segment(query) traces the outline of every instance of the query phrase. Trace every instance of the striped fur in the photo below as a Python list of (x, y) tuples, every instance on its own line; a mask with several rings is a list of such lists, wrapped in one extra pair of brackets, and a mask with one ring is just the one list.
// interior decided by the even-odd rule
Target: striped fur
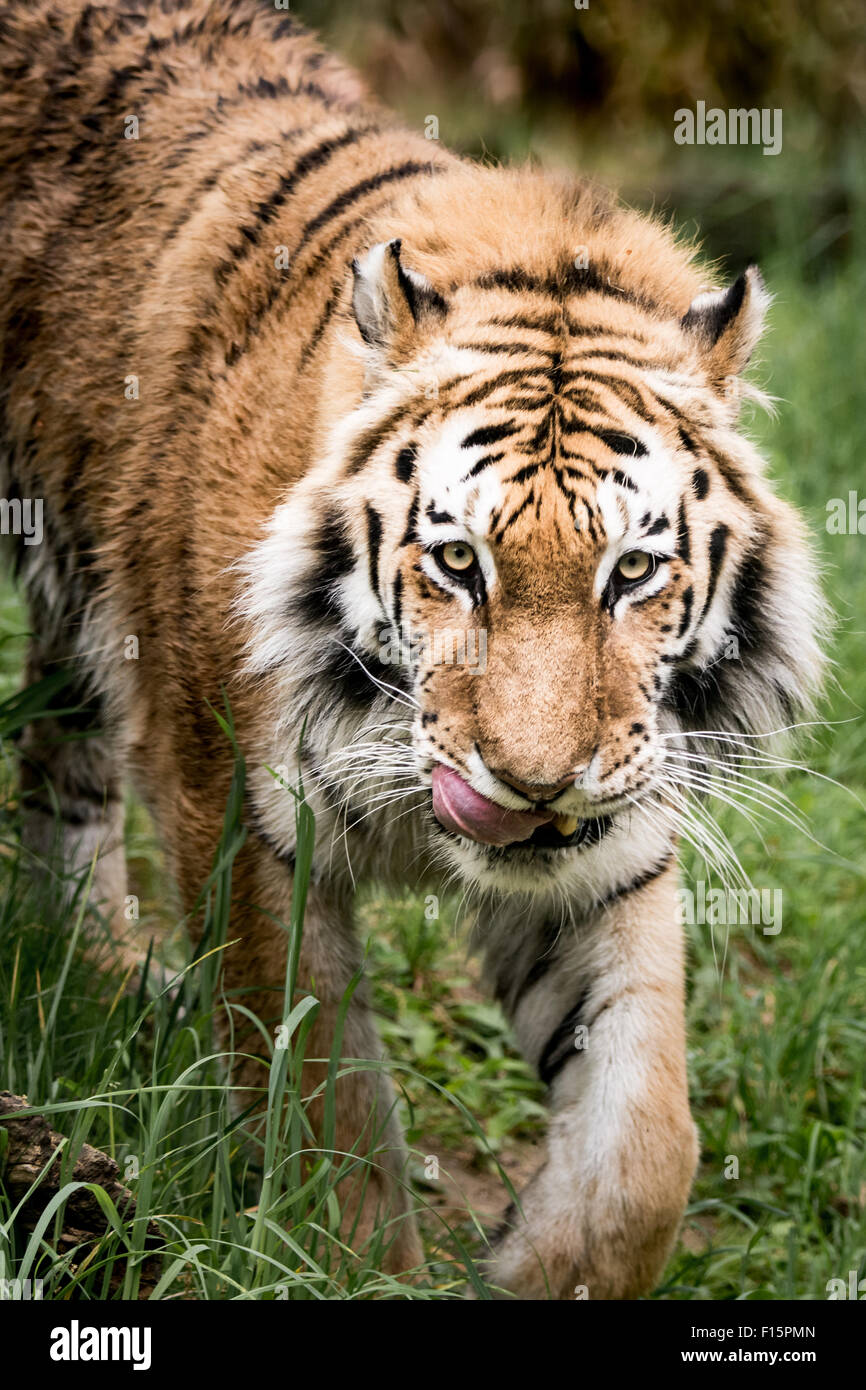
[[(746, 367), (769, 299), (755, 268), (722, 291), (668, 229), (583, 182), (531, 170), (477, 167), (399, 125), (292, 19), (261, 0), (130, 0), (126, 3), (0, 3), (0, 213), (7, 242), (0, 313), (4, 495), (45, 499), (45, 540), (17, 557), (39, 633), (33, 672), (67, 664), (103, 733), (90, 756), (58, 765), (49, 740), (29, 733), (27, 786), (57, 783), (72, 862), (102, 838), (107, 869), (96, 891), (109, 913), (124, 889), (116, 851), (121, 787), (130, 780), (151, 807), (187, 909), (192, 908), (217, 842), (232, 760), (208, 708), (228, 689), (249, 774), (248, 840), (235, 868), (236, 950), (227, 953), (225, 977), (272, 1024), (284, 965), (282, 932), (291, 893), (295, 813), (281, 780), (303, 774), (318, 830), (301, 977), (321, 1001), (310, 1052), (324, 1057), (340, 998), (359, 961), (350, 900), (357, 880), (463, 885), (474, 898), (489, 982), (552, 1094), (550, 1153), (494, 1255), (491, 1282), (525, 1297), (628, 1297), (652, 1287), (673, 1240), (696, 1158), (685, 1083), (681, 936), (674, 922), (675, 836), (659, 789), (671, 733), (709, 728), (720, 735), (766, 734), (807, 706), (819, 680), (821, 603), (799, 521), (769, 486), (760, 457), (736, 426)], [(505, 808), (545, 805), (583, 828), (571, 843), (490, 847), (444, 830), (431, 812), (430, 784), (439, 762)], [(387, 1178), (405, 1162), (386, 1083), (373, 1071), (344, 1080), (338, 1146), (351, 1145), (376, 1107), (384, 1162), (366, 1203), (406, 1213), (404, 1192)], [(346, 1054), (379, 1055), (362, 989), (346, 1020)], [(487, 668), (437, 659), (427, 637), (446, 632), (467, 650), (484, 633)], [(436, 558), (450, 541), (474, 547), (472, 584), (457, 581)], [(653, 557), (647, 581), (622, 589), (616, 565), (635, 549)], [(395, 1269), (421, 1256), (408, 1217), (391, 1251)], [(246, 1062), (237, 1079), (256, 1085), (262, 1072)], [(733, 634), (740, 660), (722, 659)]]

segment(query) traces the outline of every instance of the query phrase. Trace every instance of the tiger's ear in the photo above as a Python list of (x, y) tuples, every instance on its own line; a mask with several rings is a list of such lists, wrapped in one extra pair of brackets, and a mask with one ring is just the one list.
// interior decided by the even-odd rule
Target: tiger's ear
[(374, 245), (362, 258), (355, 258), (352, 263), (354, 278), (352, 305), (355, 318), (362, 337), (368, 346), (379, 351), (392, 350), (412, 335), (423, 320), (432, 317), (443, 317), (447, 309), (446, 302), (425, 277), (401, 265), (401, 240), (395, 239)]
[(762, 332), (766, 311), (772, 301), (758, 269), (753, 264), (726, 290), (701, 294), (693, 302), (681, 321), (683, 331), (695, 341), (709, 368), (711, 377), (717, 381), (740, 375), (746, 366)]

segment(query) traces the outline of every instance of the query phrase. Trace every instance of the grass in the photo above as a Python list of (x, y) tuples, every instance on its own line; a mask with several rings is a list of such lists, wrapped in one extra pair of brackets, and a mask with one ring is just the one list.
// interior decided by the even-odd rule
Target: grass
[[(217, 1044), (216, 1014), (227, 1010), (235, 1024), (244, 1010), (243, 998), (227, 999), (220, 989), (219, 956), (232, 947), (228, 906), (232, 862), (246, 835), (240, 821), (245, 771), (239, 755), (220, 844), (201, 897), (206, 927), (194, 961), (183, 969), (178, 986), (150, 989), (145, 974), (136, 995), (124, 989), (124, 979), (98, 978), (80, 950), (87, 882), (67, 913), (57, 912), (57, 884), (33, 879), (14, 840), (4, 837), (0, 1033), (0, 1087), (28, 1096), (32, 1107), (69, 1139), (61, 1154), (58, 1192), (31, 1233), (19, 1217), (30, 1192), (12, 1197), (0, 1186), (0, 1266), (6, 1278), (43, 1280), (43, 1297), (135, 1298), (145, 1291), (151, 1298), (308, 1298), (407, 1297), (406, 1289), (381, 1271), (395, 1228), (393, 1222), (380, 1225), (360, 1255), (342, 1222), (336, 1190), (341, 1179), (365, 1166), (355, 1155), (333, 1150), (336, 1082), (354, 1063), (341, 1062), (337, 1035), (324, 1084), (324, 1127), (310, 1164), (302, 1159), (304, 1142), (316, 1144), (299, 1094), (306, 1039), (318, 1002), (308, 994), (292, 1007), (314, 830), (310, 811), (297, 795), (298, 864), (291, 920), (281, 1036), (276, 1040), (260, 1028), (271, 1062), (265, 1095), (233, 1094), (224, 1076), (233, 1048)], [(59, 1249), (65, 1203), (75, 1190), (73, 1164), (84, 1141), (110, 1154), (138, 1202), (133, 1221), (120, 1220), (116, 1206), (93, 1184), (90, 1189), (105, 1211), (107, 1237)], [(463, 1255), (459, 1235), (443, 1253), (435, 1292), (444, 1295), (470, 1277), (482, 1292), (472, 1261), (464, 1259), (462, 1279), (454, 1277), (449, 1261)], [(258, 1100), (266, 1101), (264, 1124), (251, 1121), (249, 1111)], [(431, 1297), (435, 1288), (430, 1279), (410, 1296)]]
[[(273, 1049), (267, 1129), (258, 1135), (243, 1108), (233, 1109), (213, 1025), (218, 1011), (244, 1004), (221, 996), (217, 961), (231, 934), (226, 897), (231, 861), (243, 834), (239, 813), (243, 768), (239, 761), (219, 855), (204, 894), (208, 934), (176, 993), (130, 994), (97, 978), (81, 951), (81, 910), (58, 908), (56, 887), (36, 880), (19, 845), (13, 741), (26, 621), (11, 587), (0, 601), (0, 678), (3, 787), (0, 826), (0, 1087), (27, 1096), (66, 1137), (64, 1184), (80, 1141), (93, 1143), (115, 1157), (139, 1203), (131, 1227), (116, 1220), (98, 1248), (59, 1250), (63, 1191), (42, 1229), (28, 1236), (0, 1196), (0, 1252), (7, 1276), (41, 1277), (46, 1297), (135, 1295), (140, 1285), (159, 1298), (453, 1298), (478, 1279), (475, 1261), (485, 1253), (476, 1218), (443, 1204), (443, 1176), (451, 1166), (482, 1203), (508, 1200), (499, 1160), (513, 1173), (530, 1167), (544, 1129), (543, 1090), (518, 1056), (499, 1011), (480, 996), (451, 901), (432, 922), (425, 899), (408, 892), (397, 900), (368, 889), (359, 909), (376, 1009), (401, 1093), (427, 1252), (426, 1268), (414, 1283), (401, 1285), (379, 1272), (393, 1228), (385, 1224), (360, 1254), (341, 1239), (336, 1182), (360, 1160), (322, 1150), (312, 1172), (302, 1171), (299, 1150), (308, 1122), (296, 1088), (314, 1001), (288, 1012), (287, 1047)], [(765, 844), (729, 810), (719, 816), (756, 887), (783, 892), (783, 926), (775, 937), (753, 927), (689, 927), (690, 1088), (701, 1137), (701, 1164), (682, 1236), (655, 1296), (672, 1299), (821, 1299), (831, 1278), (866, 1274), (866, 945), (861, 801), (866, 800), (863, 711), (866, 687), (862, 615), (866, 610), (865, 538), (826, 532), (826, 503), (855, 489), (866, 448), (866, 419), (857, 399), (866, 364), (860, 307), (866, 297), (864, 262), (852, 259), (818, 282), (794, 242), (784, 258), (763, 267), (777, 298), (761, 381), (781, 399), (778, 421), (756, 416), (752, 425), (783, 491), (802, 507), (822, 553), (829, 596), (840, 618), (834, 641), (836, 681), (824, 711), (830, 724), (808, 742), (804, 755), (822, 777), (793, 773), (784, 786), (825, 849), (778, 823), (766, 825)], [(142, 927), (171, 918), (154, 842), (140, 809), (132, 807), (127, 840), (141, 895)], [(151, 1217), (161, 1232), (161, 1264), (154, 1277), (145, 1261)], [(341, 1063), (335, 1050), (326, 1087), (328, 1116)], [(298, 804), (300, 842), (307, 847), (314, 827)], [(166, 948), (177, 964), (187, 950), (177, 930)], [(296, 946), (301, 925), (298, 915), (285, 927)], [(701, 874), (686, 854), (685, 873)]]

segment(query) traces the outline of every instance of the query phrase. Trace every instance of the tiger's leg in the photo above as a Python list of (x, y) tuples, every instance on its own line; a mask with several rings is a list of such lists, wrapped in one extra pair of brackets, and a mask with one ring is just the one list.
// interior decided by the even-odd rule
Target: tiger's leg
[(495, 1250), (488, 1281), (526, 1299), (628, 1299), (650, 1291), (660, 1277), (677, 1232), (697, 1162), (697, 1136), (689, 1112), (685, 1056), (683, 942), (675, 911), (676, 870), (673, 866), (659, 878), (624, 897), (588, 923), (547, 938), (540, 932), (535, 956), (524, 956), (520, 978), (506, 978), (507, 968), (491, 971), (494, 986), (510, 1012), (522, 1048), (550, 1088), (551, 1118), (545, 1163), (520, 1196), (521, 1213), (512, 1209)]
[[(360, 979), (343, 1018), (340, 1046), (341, 1075), (336, 1082), (336, 1120), (332, 1144), (337, 1165), (347, 1153), (361, 1156), (355, 1172), (338, 1183), (343, 1235), (359, 1253), (375, 1230), (384, 1230), (387, 1247), (384, 1267), (395, 1274), (421, 1265), (423, 1254), (411, 1209), (406, 1152), (390, 1079), (381, 1066), (383, 1053), (369, 1005), (366, 981)], [(282, 1023), (287, 935), (276, 923), (289, 923), (292, 889), (292, 865), (253, 832), (238, 856), (234, 870), (231, 936), (242, 940), (226, 951), (224, 984), (228, 994), (259, 1017), (274, 1040)], [(349, 986), (363, 962), (352, 918), (351, 898), (321, 882), (313, 882), (307, 896), (294, 1005), (309, 993), (319, 1002), (307, 1040), (300, 1088), (318, 1144), (323, 1142), (327, 1064)], [(245, 1109), (267, 1094), (268, 1072), (261, 1033), (251, 1031), (239, 1013), (234, 1024), (232, 1081), (236, 1108)], [(350, 1059), (369, 1060), (372, 1066), (346, 1069)]]
[(75, 675), (76, 662), (37, 639), (31, 641), (26, 677), (28, 685), (58, 670), (73, 673), (69, 686), (55, 699), (71, 712), (34, 721), (25, 731), (21, 743), (22, 840), (41, 876), (56, 886), (57, 905), (68, 908), (79, 897), (90, 874), (89, 909), (83, 922), (93, 956), (108, 965), (111, 956), (126, 968), (141, 955), (129, 938), (130, 924), (123, 913), (126, 888), (123, 791), (116, 748), (110, 733), (105, 729), (103, 705)]

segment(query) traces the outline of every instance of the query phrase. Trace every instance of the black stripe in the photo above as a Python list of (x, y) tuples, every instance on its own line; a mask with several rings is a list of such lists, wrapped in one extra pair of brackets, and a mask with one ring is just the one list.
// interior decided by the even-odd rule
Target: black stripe
[(407, 161), (400, 165), (395, 166), (363, 179), (342, 192), (315, 216), (305, 224), (302, 235), (302, 241), (316, 232), (361, 198), (387, 184), (421, 175), (433, 176), (445, 170), (442, 166), (414, 161)]
[[(560, 457), (585, 464), (600, 477), (605, 478), (615, 471), (603, 466), (599, 466), (597, 461), (579, 452), (561, 446), (559, 451)], [(564, 466), (566, 472), (573, 473), (577, 476), (586, 476), (581, 471)]]
[[(731, 608), (740, 645), (741, 655), (762, 649), (766, 651), (778, 651), (780, 643), (774, 631), (771, 615), (763, 605), (769, 587), (767, 567), (758, 550), (746, 555), (733, 579), (731, 590)], [(761, 539), (766, 543), (766, 535)]]
[(540, 952), (526, 975), (517, 988), (510, 991), (507, 1001), (503, 999), (510, 1014), (513, 1014), (520, 1000), (527, 991), (542, 980), (546, 976), (557, 959), (555, 948), (560, 932), (560, 928), (547, 927), (544, 932), (540, 946)]
[(502, 289), (513, 292), (529, 292), (548, 293), (555, 297), (561, 292), (562, 286), (552, 277), (543, 278), (533, 275), (518, 266), (510, 268), (501, 268), (486, 272), (475, 280), (475, 285), (482, 289)]
[[(230, 345), (227, 361), (231, 366), (249, 348), (268, 312), (285, 292), (285, 280), (281, 277), (272, 277), (264, 287), (264, 297), (260, 305), (247, 305), (245, 309), (246, 321), (243, 342)], [(303, 288), (307, 278), (318, 270), (328, 255), (363, 219), (359, 217), (352, 220), (332, 237), (329, 243), (318, 252), (306, 267), (303, 280), (297, 279), (288, 296), (284, 297), (283, 308)], [(318, 345), (328, 323), (339, 304), (342, 288), (342, 280), (338, 291), (336, 282), (319, 324), (299, 363), (302, 369)], [(199, 316), (199, 326), (190, 339), (190, 350), (195, 355), (202, 353), (211, 345), (213, 335), (205, 326), (206, 321), (221, 302), (213, 297), (204, 307)], [(231, 248), (230, 256), (221, 261), (215, 272), (215, 282), (222, 285), (229, 279), (233, 269), (247, 253), (255, 236), (251, 235)], [(303, 238), (293, 252), (292, 263), (307, 250)], [(366, 133), (373, 126), (356, 133)]]
[(598, 909), (603, 909), (624, 897), (641, 890), (664, 873), (675, 859), (675, 853), (672, 848), (667, 855), (655, 865), (633, 879), (627, 884), (613, 891), (596, 904)]
[(274, 218), (281, 205), (292, 192), (299, 182), (327, 164), (338, 151), (357, 143), (364, 135), (376, 133), (377, 126), (349, 127), (340, 135), (327, 138), (303, 153), (292, 168), (282, 175), (276, 188), (267, 198), (259, 203), (255, 210), (255, 222), (248, 227), (241, 226), (240, 232), (250, 239), (250, 230), (258, 233), (263, 225), (268, 225)]
[[(579, 479), (580, 481), (593, 483), (592, 477), (586, 471), (565, 464), (559, 466), (559, 471), (566, 477)], [(625, 485), (635, 487), (627, 479)], [(606, 477), (610, 475), (606, 472), (599, 475), (602, 477)], [(622, 475), (622, 479), (625, 480), (625, 475)]]
[(698, 500), (704, 500), (708, 494), (710, 486), (710, 481), (707, 472), (703, 469), (696, 469), (692, 476), (693, 489)]
[(497, 533), (496, 540), (501, 542), (506, 532), (519, 518), (531, 503), (533, 499), (533, 493), (530, 492), (523, 501), (503, 524)]
[(566, 382), (576, 382), (591, 381), (610, 390), (614, 394), (630, 409), (647, 423), (654, 423), (653, 415), (647, 408), (646, 404), (637, 386), (621, 377), (614, 377), (591, 371), (582, 370), (565, 372), (562, 379)]
[(340, 580), (350, 573), (355, 564), (355, 556), (347, 536), (342, 518), (334, 511), (328, 511), (321, 522), (315, 539), (316, 559), (303, 597), (293, 603), (293, 612), (300, 608), (302, 616), (320, 623), (331, 623), (336, 611), (335, 589)]
[[(200, 115), (198, 126), (188, 131), (180, 142), (172, 146), (162, 166), (164, 170), (176, 169), (191, 155), (196, 154), (200, 147), (200, 142), (214, 135), (223, 133), (221, 129), (235, 113), (238, 107), (263, 99), (274, 100), (279, 98), (303, 96), (320, 102), (327, 109), (321, 113), (323, 119), (333, 108), (334, 102), (317, 84), (305, 81), (290, 84), (284, 75), (273, 82), (260, 77), (256, 81), (236, 86), (231, 96), (214, 93), (215, 103)], [(260, 124), (274, 119), (258, 110), (256, 116)], [(144, 95), (153, 94), (146, 89)], [(346, 115), (344, 107), (340, 114)]]
[(691, 555), (690, 544), (690, 534), (686, 517), (684, 501), (680, 499), (678, 514), (678, 528), (677, 553), (684, 563), (689, 563)]
[(393, 587), (392, 613), (394, 628), (399, 636), (402, 620), (402, 592), (403, 584), (402, 573), (398, 570), (395, 577)]
[(499, 442), (517, 432), (519, 428), (512, 420), (498, 425), (488, 425), (480, 427), (469, 434), (462, 442), (461, 447), (465, 449), (477, 446), (482, 446), (486, 447)]
[(329, 323), (338, 307), (346, 285), (346, 276), (344, 275), (332, 283), (330, 292), (312, 333), (303, 348), (298, 360), (298, 372), (303, 371), (316, 352)]
[(320, 247), (301, 272), (295, 269), (296, 254), (290, 262), (291, 278), (274, 278), (269, 281), (266, 295), (262, 303), (254, 308), (247, 308), (244, 326), (244, 338), (239, 355), (248, 350), (259, 333), (267, 316), (280, 300), (280, 309), (284, 311), (307, 286), (311, 277), (323, 268), (338, 245), (347, 239), (349, 235), (363, 223), (364, 217), (357, 217), (344, 224), (339, 231)]
[(589, 987), (585, 986), (576, 1002), (559, 1024), (549, 1038), (542, 1052), (537, 1065), (537, 1071), (542, 1082), (549, 1086), (572, 1055), (576, 1053), (574, 1046), (575, 1030), (581, 1023), (582, 1014), (589, 994)]
[(607, 414), (603, 400), (595, 393), (587, 389), (573, 389), (565, 393), (564, 398), (579, 409), (588, 413)]
[(613, 473), (614, 480), (620, 485), (637, 493), (639, 489), (638, 485), (623, 472), (619, 469), (615, 469)]
[[(251, 100), (263, 99), (271, 101), (284, 97), (305, 96), (319, 101), (331, 112), (337, 104), (345, 111), (345, 103), (335, 103), (334, 99), (317, 82), (306, 80), (292, 83), (282, 74), (274, 81), (260, 76), (250, 82), (240, 83), (235, 87), (231, 96), (218, 96), (215, 111), (221, 114), (227, 109)], [(309, 70), (314, 70), (315, 63), (308, 61), (303, 65)]]
[(396, 264), (398, 282), (416, 324), (423, 313), (432, 313), (442, 317), (446, 314), (448, 305), (443, 296), (430, 285), (414, 279), (407, 274), (400, 261), (401, 242), (398, 238), (390, 243), (390, 253)]
[[(640, 359), (618, 349), (597, 348), (580, 351), (574, 358), (569, 358), (570, 362), (582, 361), (592, 359), (600, 359), (623, 362), (640, 370), (666, 370), (666, 365), (649, 359)], [(616, 330), (611, 330), (611, 336), (616, 336)]]
[(627, 330), (620, 328), (613, 329), (606, 325), (580, 322), (564, 312), (564, 323), (571, 339), (606, 337), (617, 339), (627, 339), (643, 346), (647, 346), (647, 337), (640, 332)]
[(721, 568), (726, 551), (729, 529), (724, 523), (719, 523), (712, 531), (709, 544), (709, 577), (707, 594), (701, 616), (701, 622), (708, 612), (714, 597)]
[[(549, 358), (554, 357), (554, 350), (516, 341), (493, 343), (455, 341), (454, 346), (462, 350), (469, 350), (480, 353), (495, 355), (542, 355)], [(538, 370), (545, 370), (545, 363), (539, 363)]]
[(658, 405), (673, 416), (680, 426), (688, 423), (687, 418), (681, 410), (671, 402), (657, 392), (653, 392), (653, 396)]
[(528, 481), (534, 477), (544, 468), (549, 466), (548, 461), (544, 460), (539, 460), (524, 466), (506, 480), (508, 484), (520, 485)]
[[(553, 471), (555, 482), (560, 492), (566, 501), (572, 521), (576, 529), (580, 529), (575, 512), (575, 504), (577, 500), (577, 495), (567, 483), (560, 469), (554, 466)], [(540, 492), (536, 502), (536, 519), (540, 516), (541, 494)], [(557, 530), (562, 534), (558, 518), (556, 522)], [(585, 507), (586, 504), (580, 499)]]
[(309, 31), (293, 16), (287, 15), (280, 18), (274, 29), (274, 38), (279, 39), (299, 36), (309, 34)]
[[(93, 113), (119, 104), (118, 98), (124, 95), (129, 84), (136, 78), (154, 71), (153, 56), (164, 53), (169, 47), (177, 47), (198, 38), (213, 26), (213, 16), (209, 12), (197, 19), (192, 19), (183, 27), (161, 37), (149, 33), (144, 50), (135, 55), (136, 61), (111, 71), (107, 85), (95, 106), (88, 115), (81, 117), (81, 124), (97, 133), (105, 124)], [(99, 37), (98, 50), (104, 57), (106, 40), (115, 24), (133, 23), (145, 26), (147, 22), (146, 16), (124, 10)], [(158, 73), (158, 86), (138, 93), (138, 98), (166, 93), (164, 73)], [(240, 22), (231, 33), (245, 33), (253, 23), (251, 17)], [(228, 28), (228, 17), (210, 36), (214, 40)], [(220, 94), (214, 93), (215, 106), (220, 102)], [(80, 156), (81, 149), (76, 147), (75, 163)], [(119, 41), (128, 36), (128, 32), (118, 34)]]
[(386, 418), (371, 426), (361, 434), (350, 451), (346, 471), (349, 476), (356, 474), (393, 431), (398, 427), (413, 410), (413, 404), (404, 402), (393, 411)]
[[(177, 216), (163, 239), (163, 247), (173, 240), (199, 209), (201, 202), (208, 192), (214, 188), (223, 174), (240, 163), (245, 167), (251, 156), (268, 148), (268, 145), (259, 140), (253, 140), (248, 143), (239, 156), (223, 160), (212, 169), (187, 200), (181, 213)], [(285, 132), (285, 137), (298, 135), (299, 131)]]
[(610, 284), (610, 267), (601, 263), (581, 270), (568, 260), (555, 272), (542, 277), (533, 274), (520, 267), (506, 267), (486, 272), (473, 282), (480, 289), (499, 289), (517, 293), (543, 294), (555, 299), (568, 295), (595, 293), (615, 297), (618, 301), (640, 306), (649, 312), (658, 312), (659, 305), (642, 293)]
[(506, 328), (513, 328), (540, 332), (549, 335), (560, 333), (564, 324), (561, 316), (555, 313), (541, 315), (513, 315), (492, 318), (481, 323), (479, 327)]
[[(544, 373), (541, 369), (533, 367), (501, 372), (493, 378), (487, 378), (453, 403), (455, 409), (468, 407), (480, 403), (508, 385), (516, 384), (531, 390), (548, 391), (549, 386)], [(530, 379), (541, 377), (540, 381), (534, 381)]]
[(488, 1233), (487, 1239), (491, 1251), (495, 1252), (511, 1232), (516, 1223), (519, 1213), (517, 1204), (511, 1200), (495, 1231)]
[(455, 524), (456, 518), (449, 512), (442, 510), (437, 510), (433, 501), (428, 503), (426, 510), (427, 516), (433, 524)]
[(548, 392), (540, 392), (535, 396), (527, 394), (511, 396), (502, 401), (497, 401), (497, 407), (504, 410), (532, 413), (549, 409), (550, 401)]
[[(778, 655), (778, 637), (770, 614), (766, 609), (766, 571), (759, 547), (766, 544), (766, 527), (753, 541), (757, 548), (742, 561), (731, 582), (730, 610), (734, 631), (740, 641), (740, 654), (747, 664), (751, 661), (751, 678), (758, 683), (767, 702), (780, 701), (781, 713), (790, 724), (793, 718), (790, 694), (771, 675), (774, 655)], [(664, 702), (687, 719), (691, 728), (718, 728), (720, 717), (731, 717), (731, 708), (736, 712), (741, 693), (738, 684), (742, 679), (741, 662), (725, 662), (717, 657), (701, 670), (678, 670), (664, 697)], [(696, 644), (693, 640), (680, 658), (680, 663), (692, 655)]]
[(685, 634), (689, 626), (691, 616), (694, 594), (692, 586), (688, 586), (683, 592), (682, 596), (683, 609), (677, 633), (678, 638), (682, 638)]
[(395, 472), (398, 479), (403, 483), (409, 483), (412, 478), (417, 457), (417, 445), (410, 443), (400, 450), (395, 461)]
[(416, 529), (417, 517), (419, 508), (420, 498), (419, 493), (416, 491), (412, 499), (408, 513), (405, 530), (401, 542), (402, 546), (416, 543), (418, 539)]
[(373, 592), (378, 598), (379, 594), (379, 557), (382, 534), (382, 518), (368, 501), (365, 505), (367, 535), (368, 565), (369, 582)]
[(461, 481), (466, 481), (470, 478), (476, 476), (490, 465), (501, 460), (504, 456), (504, 451), (498, 451), (493, 453), (482, 455), (475, 463)]
[(421, 396), (397, 406), (389, 415), (363, 432), (351, 449), (347, 464), (346, 472), (349, 477), (359, 472), (385, 440), (408, 416), (413, 416), (413, 426), (420, 425), (448, 392), (464, 378), (454, 378), (440, 386), (439, 397), (435, 400)]
[[(695, 453), (704, 452), (712, 459), (729, 489), (738, 499), (751, 506), (756, 506), (755, 501), (745, 481), (741, 476), (733, 463), (707, 442), (706, 437), (698, 436), (695, 441), (689, 442), (696, 442)], [(670, 413), (681, 424), (689, 423), (683, 413), (669, 401), (656, 392), (652, 394), (659, 406)], [(692, 424), (693, 433), (697, 436), (697, 432)]]
[(326, 165), (337, 152), (358, 142), (360, 138), (376, 129), (369, 126), (344, 130), (342, 134), (322, 141), (301, 155), (289, 171), (282, 174), (276, 187), (271, 194), (254, 207), (252, 220), (238, 227), (239, 233), (246, 240), (235, 244), (217, 268), (215, 274), (216, 284), (223, 284), (240, 260), (249, 253), (249, 249), (258, 245), (263, 231), (276, 217), (281, 208), (302, 180)]
[(748, 487), (732, 463), (717, 450), (708, 444), (704, 437), (701, 441), (701, 448), (712, 460), (718, 469), (726, 485), (737, 498), (751, 507), (755, 507), (755, 501)]
[[(119, 98), (125, 97), (128, 87), (136, 80), (153, 71), (153, 63), (149, 56), (143, 54), (140, 59), (125, 66), (111, 70), (108, 82), (100, 97), (87, 114), (80, 117), (80, 124), (92, 132), (94, 136), (104, 138), (106, 117), (121, 103)], [(175, 35), (174, 38), (179, 40), (187, 35)], [(98, 143), (91, 139), (91, 144)]]

